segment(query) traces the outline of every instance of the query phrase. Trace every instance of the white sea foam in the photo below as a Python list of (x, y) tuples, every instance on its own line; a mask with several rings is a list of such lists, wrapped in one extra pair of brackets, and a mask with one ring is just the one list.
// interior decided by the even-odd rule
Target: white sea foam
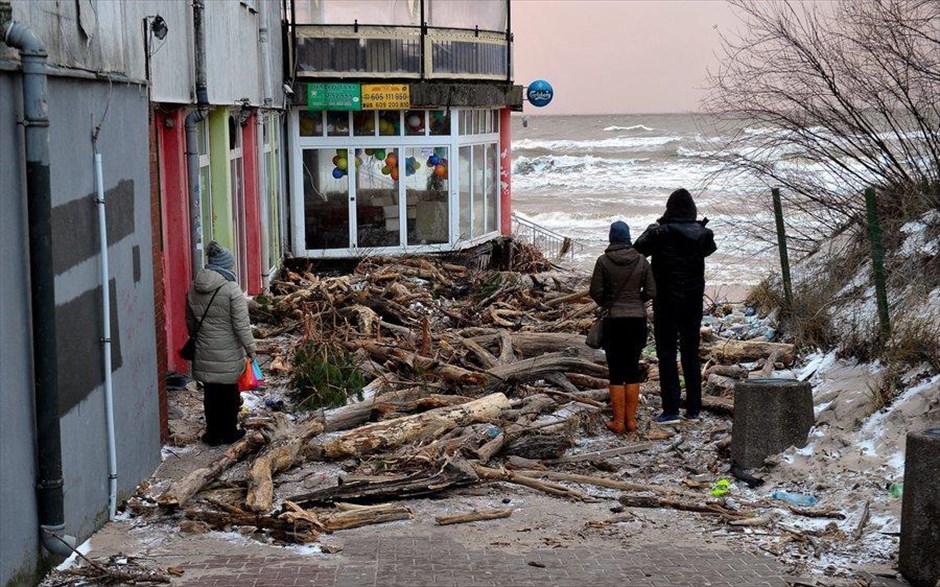
[(627, 127), (614, 125), (603, 128), (604, 132), (623, 131), (639, 130), (651, 132), (657, 129), (655, 129), (642, 124), (636, 124), (638, 125), (626, 126)]
[(598, 150), (608, 150), (612, 149), (619, 150), (654, 151), (664, 145), (681, 141), (683, 137), (677, 136), (653, 136), (651, 137), (619, 137), (596, 140), (544, 140), (524, 139), (513, 141), (512, 146), (513, 150), (529, 150), (542, 149), (555, 152), (592, 152)]

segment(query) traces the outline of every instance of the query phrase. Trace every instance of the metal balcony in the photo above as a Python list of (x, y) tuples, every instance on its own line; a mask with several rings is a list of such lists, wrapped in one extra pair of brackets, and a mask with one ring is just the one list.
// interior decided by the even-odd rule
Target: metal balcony
[(307, 24), (291, 26), (293, 50), (298, 78), (394, 78), (428, 80), (444, 79), (511, 81), (511, 35), (504, 32), (421, 26), (340, 25), (316, 25)]

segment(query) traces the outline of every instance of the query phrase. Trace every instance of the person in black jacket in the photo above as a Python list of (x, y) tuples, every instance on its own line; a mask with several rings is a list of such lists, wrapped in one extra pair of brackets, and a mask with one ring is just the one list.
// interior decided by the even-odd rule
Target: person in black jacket
[(706, 228), (707, 218), (696, 222), (697, 210), (691, 194), (686, 189), (678, 189), (669, 196), (665, 214), (636, 240), (635, 249), (641, 254), (652, 257), (652, 270), (657, 285), (658, 293), (654, 301), (654, 334), (660, 373), (660, 383), (663, 412), (655, 421), (665, 424), (679, 422), (680, 388), (676, 359), (677, 341), (679, 346), (686, 391), (686, 419), (698, 419), (701, 408), (701, 369), (699, 357), (699, 347), (705, 283), (704, 274), (704, 259), (716, 251), (712, 230)]
[(656, 286), (648, 261), (632, 247), (629, 227), (624, 221), (616, 221), (611, 226), (609, 236), (610, 244), (596, 262), (591, 281), (589, 294), (598, 306), (607, 309), (608, 314), (604, 321), (604, 347), (609, 370), (609, 388), (614, 419), (605, 423), (608, 429), (616, 433), (632, 433), (637, 429), (636, 419), (641, 378), (639, 361), (647, 340), (646, 301), (656, 297)]

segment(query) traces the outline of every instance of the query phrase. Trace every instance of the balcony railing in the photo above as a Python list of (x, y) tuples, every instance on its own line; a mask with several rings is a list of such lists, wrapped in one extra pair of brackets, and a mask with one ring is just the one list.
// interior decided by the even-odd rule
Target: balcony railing
[(506, 32), (411, 26), (354, 25), (296, 25), (293, 31), (294, 51), (298, 78), (381, 78), (511, 80), (511, 39)]

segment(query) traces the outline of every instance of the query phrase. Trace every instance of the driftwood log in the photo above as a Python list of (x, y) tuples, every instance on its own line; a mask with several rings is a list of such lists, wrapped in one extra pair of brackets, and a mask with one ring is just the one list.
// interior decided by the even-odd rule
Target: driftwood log
[(436, 517), (435, 520), (438, 525), (449, 525), (505, 518), (510, 516), (513, 512), (512, 508), (497, 509), (476, 511), (466, 514), (458, 514)]
[(352, 430), (336, 438), (324, 442), (322, 447), (324, 456), (335, 459), (361, 456), (382, 450), (389, 450), (410, 442), (426, 441), (435, 439), (453, 428), (481, 422), (495, 422), (499, 417), (501, 412), (511, 407), (509, 401), (503, 393), (497, 393), (457, 406), (434, 409), (423, 413), (370, 424)]
[(336, 502), (370, 503), (409, 498), (436, 493), (450, 487), (475, 484), (479, 479), (473, 468), (465, 461), (461, 459), (447, 460), (444, 465), (433, 474), (421, 473), (402, 478), (385, 481), (361, 480), (290, 497), (290, 501), (303, 505), (319, 504), (324, 505)]
[(323, 431), (324, 425), (319, 422), (311, 422), (302, 428), (294, 437), (281, 440), (270, 446), (258, 457), (254, 460), (247, 474), (248, 486), (246, 501), (246, 506), (248, 510), (256, 512), (265, 512), (270, 510), (273, 504), (274, 487), (273, 482), (273, 476), (278, 473), (294, 466), (303, 457), (303, 450), (308, 441), (316, 435)]
[(218, 477), (227, 469), (258, 449), (264, 444), (264, 437), (259, 433), (250, 433), (241, 440), (227, 449), (222, 455), (208, 466), (194, 471), (170, 485), (164, 493), (157, 498), (157, 502), (160, 506), (172, 508), (179, 507), (184, 504), (210, 482)]
[(760, 341), (742, 341), (731, 339), (721, 339), (714, 342), (703, 342), (700, 347), (700, 354), (721, 363), (737, 363), (767, 358), (776, 352), (778, 359), (786, 365), (791, 365), (794, 360), (794, 345), (785, 343), (779, 343)]

